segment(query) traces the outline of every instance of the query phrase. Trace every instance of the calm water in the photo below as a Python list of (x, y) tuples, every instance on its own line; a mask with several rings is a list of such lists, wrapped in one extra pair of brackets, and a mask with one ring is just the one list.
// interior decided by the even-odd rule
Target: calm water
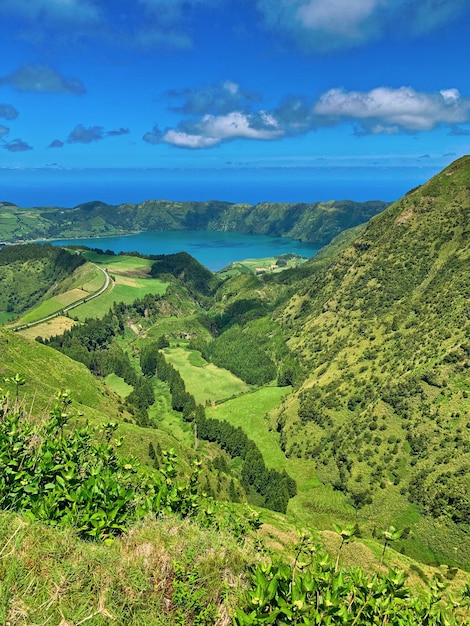
[(268, 168), (185, 170), (156, 169), (152, 170), (51, 170), (45, 169), (29, 170), (0, 168), (1, 201), (10, 201), (22, 207), (41, 206), (57, 206), (69, 208), (88, 201), (99, 200), (112, 204), (128, 202), (137, 203), (150, 199), (164, 199), (176, 201), (191, 200), (195, 201), (218, 200), (238, 203), (281, 202), (312, 202), (348, 199), (358, 201), (376, 200), (393, 201), (399, 198), (412, 188), (424, 182), (440, 168), (421, 169), (401, 167), (387, 168)]
[(220, 270), (235, 261), (239, 261), (251, 258), (261, 258), (280, 255), (287, 253), (294, 253), (307, 257), (311, 257), (318, 251), (320, 247), (287, 238), (274, 237), (262, 235), (249, 235), (231, 232), (197, 231), (158, 231), (141, 233), (125, 236), (85, 239), (64, 240), (54, 241), (53, 243), (63, 245), (85, 245), (93, 248), (110, 249), (117, 253), (122, 252), (137, 251), (143, 254), (170, 254), (183, 251), (187, 252), (212, 271)]

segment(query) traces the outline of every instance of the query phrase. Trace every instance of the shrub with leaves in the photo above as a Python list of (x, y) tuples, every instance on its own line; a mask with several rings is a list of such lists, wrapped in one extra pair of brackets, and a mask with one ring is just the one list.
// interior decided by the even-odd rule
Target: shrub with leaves
[(187, 484), (179, 485), (176, 479), (176, 457), (172, 451), (164, 453), (159, 476), (140, 473), (137, 461), (119, 459), (115, 450), (121, 443), (120, 439), (111, 441), (118, 424), (109, 423), (95, 429), (87, 425), (67, 433), (64, 428), (69, 418), (69, 406), (71, 401), (67, 392), (59, 392), (49, 416), (43, 423), (35, 423), (18, 409), (17, 402), (11, 408), (8, 396), (0, 397), (0, 508), (25, 512), (34, 517), (52, 524), (66, 524), (76, 527), (82, 536), (105, 539), (125, 531), (131, 523), (151, 512), (174, 512), (187, 516), (195, 514), (200, 506), (196, 486), (199, 469), (197, 463)]
[(392, 624), (398, 626), (415, 626), (420, 623), (432, 626), (458, 626), (469, 623), (470, 588), (466, 587), (460, 598), (443, 597), (444, 585), (435, 580), (424, 598), (413, 597), (406, 585), (404, 573), (391, 570), (386, 573), (368, 574), (359, 568), (337, 570), (334, 562), (328, 555), (317, 550), (311, 542), (303, 536), (293, 565), (268, 563), (256, 566), (251, 576), (252, 589), (248, 592), (245, 608), (239, 608), (234, 619), (235, 626), (258, 626), (268, 624), (281, 625), (330, 625), (369, 626), (373, 624)]

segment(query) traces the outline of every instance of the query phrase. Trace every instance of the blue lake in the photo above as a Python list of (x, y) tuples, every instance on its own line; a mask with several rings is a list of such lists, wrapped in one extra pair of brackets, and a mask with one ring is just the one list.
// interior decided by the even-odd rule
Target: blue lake
[(170, 254), (184, 251), (188, 253), (212, 271), (220, 270), (233, 262), (247, 259), (269, 257), (289, 253), (295, 253), (308, 258), (312, 257), (321, 248), (312, 244), (304, 243), (292, 239), (262, 235), (250, 235), (233, 232), (197, 231), (153, 231), (123, 236), (85, 239), (57, 240), (52, 243), (60, 245), (85, 245), (92, 248), (108, 249), (117, 253), (122, 252), (136, 251), (142, 254)]

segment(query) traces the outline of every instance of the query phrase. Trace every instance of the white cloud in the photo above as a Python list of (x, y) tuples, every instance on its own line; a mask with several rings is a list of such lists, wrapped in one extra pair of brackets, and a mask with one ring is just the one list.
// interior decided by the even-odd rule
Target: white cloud
[(448, 89), (432, 94), (418, 92), (410, 87), (403, 87), (396, 89), (380, 87), (367, 92), (359, 92), (355, 91), (347, 92), (341, 89), (333, 89), (322, 95), (313, 108), (313, 112), (319, 120), (323, 119), (331, 125), (342, 121), (353, 120), (360, 122), (370, 132), (389, 132), (391, 128), (396, 128), (402, 131), (428, 131), (442, 124), (455, 124), (464, 122), (469, 119), (470, 109), (470, 99), (462, 98), (457, 89)]
[(156, 126), (142, 137), (145, 142), (153, 144), (167, 143), (178, 147), (194, 149), (211, 148), (225, 142), (241, 139), (268, 141), (307, 134), (313, 130), (348, 124), (352, 126), (353, 134), (359, 137), (366, 135), (392, 135), (430, 131), (440, 126), (448, 126), (454, 135), (465, 133), (458, 125), (470, 121), (470, 99), (463, 97), (456, 88), (446, 88), (434, 93), (419, 92), (410, 87), (404, 86), (399, 88), (379, 87), (367, 92), (349, 91), (340, 88), (332, 89), (324, 93), (313, 103), (301, 98), (289, 97), (273, 110), (255, 109), (254, 98), (244, 110), (234, 109), (226, 113), (212, 113), (216, 109), (222, 110), (233, 101), (225, 96), (229, 92), (238, 101), (242, 91), (236, 83), (227, 82), (220, 85), (199, 91), (174, 92), (169, 95), (186, 98), (185, 106), (172, 110), (193, 114), (173, 128), (162, 131)]
[(248, 115), (237, 111), (221, 116), (209, 115), (204, 116), (196, 123), (183, 125), (179, 128), (167, 130), (162, 137), (162, 141), (179, 147), (192, 148), (205, 148), (212, 147), (222, 142), (238, 139), (272, 140), (280, 138), (286, 133), (278, 127), (277, 120), (269, 113), (261, 112), (256, 115)]

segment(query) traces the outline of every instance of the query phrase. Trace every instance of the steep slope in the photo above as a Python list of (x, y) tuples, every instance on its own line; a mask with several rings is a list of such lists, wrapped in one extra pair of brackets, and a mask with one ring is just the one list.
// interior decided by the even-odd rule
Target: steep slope
[(0, 328), (0, 387), (5, 391), (9, 391), (11, 396), (15, 397), (15, 384), (4, 379), (14, 377), (18, 372), (25, 382), (19, 389), (19, 396), (26, 412), (40, 414), (50, 408), (53, 397), (59, 390), (70, 389), (74, 409), (88, 419), (98, 419), (103, 422), (128, 414), (120, 408), (116, 397), (108, 392), (105, 386), (94, 377), (85, 366), (44, 345), (25, 339), (16, 333)]
[(0, 312), (13, 313), (21, 313), (38, 302), (50, 288), (71, 275), (79, 267), (85, 263), (84, 259), (63, 249), (50, 245), (29, 244), (22, 246), (6, 246), (0, 249)]
[(302, 266), (303, 278), (290, 287), (296, 291), (277, 318), (291, 334), (289, 345), (306, 366), (307, 379), (278, 413), (276, 426), (286, 453), (311, 458), (323, 480), (346, 492), (365, 524), (395, 523), (420, 533), (421, 551), (428, 550), (427, 557), (439, 560), (439, 554), (455, 555), (456, 561), (470, 563), (468, 540), (470, 512), (470, 386), (468, 375), (470, 364), (470, 235), (470, 157), (463, 158), (371, 220), (365, 232), (323, 271), (312, 263)]

